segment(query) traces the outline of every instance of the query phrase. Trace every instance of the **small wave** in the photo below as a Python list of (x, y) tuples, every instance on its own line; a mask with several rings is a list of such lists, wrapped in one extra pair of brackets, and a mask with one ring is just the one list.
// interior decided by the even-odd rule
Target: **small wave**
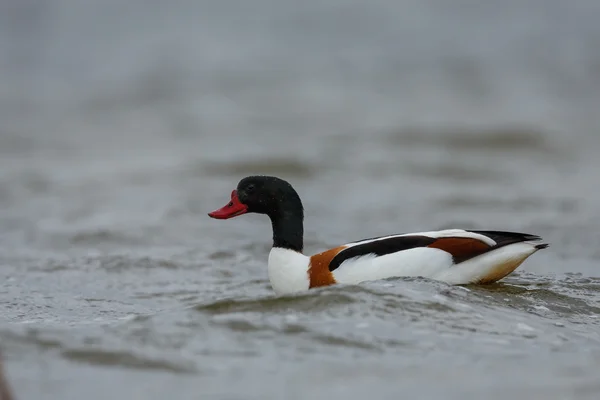
[(242, 319), (228, 319), (221, 321), (216, 321), (218, 325), (225, 327), (233, 331), (238, 332), (252, 332), (261, 331), (265, 329), (261, 326), (248, 320)]
[(407, 165), (404, 168), (408, 174), (419, 177), (449, 181), (489, 182), (493, 180), (498, 181), (505, 180), (505, 175), (497, 171), (491, 169), (462, 167), (454, 164), (432, 166), (428, 165)]
[[(309, 313), (313, 315), (338, 309), (344, 309), (344, 315), (351, 313), (361, 314), (366, 309), (370, 310), (373, 316), (380, 318), (386, 318), (390, 315), (397, 315), (401, 313), (432, 314), (457, 312), (453, 301), (446, 301), (434, 295), (443, 289), (437, 287), (435, 282), (408, 278), (406, 279), (397, 279), (392, 283), (387, 281), (369, 282), (359, 285), (337, 285), (324, 288), (314, 289), (295, 295), (273, 296), (260, 298), (238, 299), (225, 299), (205, 304), (197, 305), (193, 307), (196, 311), (213, 315), (220, 315), (249, 312), (254, 312), (267, 314)], [(415, 282), (422, 285), (426, 288), (423, 293), (413, 287)]]
[(122, 351), (95, 349), (70, 349), (61, 351), (62, 356), (67, 360), (94, 365), (113, 366), (118, 366), (137, 369), (150, 370), (160, 370), (178, 373), (192, 373), (197, 372), (196, 368), (191, 365), (185, 365), (165, 360), (157, 359), (136, 355), (130, 352)]
[(583, 286), (587, 289), (592, 290), (596, 292), (600, 292), (600, 277), (585, 277), (580, 273), (567, 273), (565, 278), (561, 281), (568, 285)]
[(421, 129), (405, 130), (393, 133), (388, 136), (391, 143), (407, 146), (425, 145), (430, 146), (439, 146), (451, 149), (470, 151), (512, 151), (517, 150), (540, 151), (549, 151), (550, 147), (545, 139), (545, 134), (541, 131), (526, 127), (499, 127), (478, 129), (470, 128), (451, 128), (439, 130), (434, 132)]
[(157, 268), (162, 269), (175, 269), (179, 268), (179, 265), (171, 261), (162, 259), (156, 259), (148, 257), (137, 258), (133, 258), (125, 256), (110, 256), (106, 257), (103, 257), (98, 260), (100, 267), (111, 272), (118, 272), (131, 269), (153, 269)]
[(279, 175), (298, 178), (309, 178), (315, 175), (315, 170), (309, 163), (297, 160), (287, 158), (283, 159), (277, 158), (264, 158), (266, 159), (240, 161), (236, 162), (220, 163), (215, 163), (207, 165), (203, 168), (205, 172), (211, 175), (224, 176), (232, 176), (239, 177), (253, 174), (274, 175)]
[(223, 314), (239, 312), (268, 312), (311, 311), (316, 312), (332, 308), (332, 307), (351, 304), (359, 301), (354, 295), (337, 292), (320, 292), (314, 289), (312, 292), (295, 295), (240, 300), (234, 299), (226, 299), (206, 304), (196, 305), (194, 309), (201, 312), (212, 314)]
[(538, 209), (544, 200), (544, 199), (525, 198), (513, 199), (500, 199), (492, 197), (460, 196), (451, 196), (453, 197), (440, 198), (437, 202), (440, 207), (458, 209), (473, 209), (471, 208), (498, 210), (503, 209), (508, 211)]
[(330, 346), (348, 347), (366, 350), (377, 351), (381, 350), (376, 344), (343, 337), (326, 334), (314, 334), (310, 336), (311, 340)]
[(565, 198), (561, 199), (551, 199), (540, 197), (532, 197), (506, 198), (500, 199), (496, 197), (488, 196), (483, 196), (470, 194), (470, 196), (462, 195), (455, 195), (446, 197), (442, 197), (436, 202), (440, 207), (458, 209), (488, 209), (497, 211), (504, 210), (508, 212), (523, 210), (538, 210), (542, 208), (559, 212), (564, 214), (573, 212), (577, 210), (579, 203), (576, 199)]
[(51, 349), (62, 348), (62, 342), (58, 340), (46, 337), (42, 337), (38, 331), (33, 329), (29, 329), (22, 333), (19, 333), (11, 331), (6, 330), (0, 331), (0, 336), (4, 341), (11, 342), (16, 344), (20, 344), (33, 345), (41, 349)]
[[(138, 299), (166, 298), (173, 298), (177, 297), (182, 298), (194, 298), (199, 293), (195, 290), (175, 290), (171, 291), (165, 291), (155, 292), (139, 293), (133, 294), (132, 297)], [(85, 299), (88, 301), (90, 299)]]
[[(554, 318), (556, 317), (565, 318), (575, 322), (580, 321), (582, 317), (588, 324), (590, 315), (600, 315), (600, 308), (597, 300), (600, 289), (600, 281), (593, 278), (573, 279), (569, 277), (562, 279), (547, 278), (528, 274), (517, 274), (506, 281), (487, 286), (472, 287), (474, 291), (489, 298), (493, 299), (504, 306), (508, 306), (514, 308), (544, 317)], [(507, 298), (511, 299), (509, 303), (505, 302)]]
[(245, 334), (252, 334), (256, 332), (263, 332), (260, 337), (293, 337), (329, 347), (333, 346), (338, 347), (349, 347), (364, 350), (380, 350), (379, 346), (370, 340), (362, 340), (352, 337), (352, 332), (334, 334), (327, 332), (318, 332), (318, 325), (312, 326), (310, 323), (297, 321), (296, 317), (292, 314), (288, 314), (283, 317), (281, 315), (271, 320), (257, 319), (247, 315), (231, 314), (214, 315), (212, 322), (219, 326), (227, 329), (233, 332)]
[(102, 230), (84, 231), (76, 233), (69, 239), (72, 244), (88, 245), (111, 244), (120, 244), (135, 242), (131, 237), (126, 236), (119, 232), (101, 229)]
[(74, 265), (69, 265), (68, 263), (52, 261), (42, 266), (32, 266), (28, 268), (31, 271), (48, 273), (59, 272), (70, 270), (75, 270), (78, 268)]
[(209, 260), (223, 260), (232, 259), (236, 257), (236, 253), (232, 251), (216, 251), (208, 255)]

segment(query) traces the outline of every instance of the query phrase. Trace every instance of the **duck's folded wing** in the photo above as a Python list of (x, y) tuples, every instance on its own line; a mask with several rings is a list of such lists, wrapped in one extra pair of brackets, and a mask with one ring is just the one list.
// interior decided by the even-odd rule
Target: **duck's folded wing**
[(448, 230), (395, 235), (368, 239), (351, 243), (337, 249), (335, 255), (329, 260), (328, 267), (330, 271), (334, 271), (346, 261), (352, 259), (365, 256), (378, 257), (417, 248), (428, 248), (442, 250), (450, 255), (454, 264), (458, 264), (501, 247), (520, 242), (537, 241), (542, 239), (538, 236), (523, 233), (494, 231), (481, 231), (452, 229)]

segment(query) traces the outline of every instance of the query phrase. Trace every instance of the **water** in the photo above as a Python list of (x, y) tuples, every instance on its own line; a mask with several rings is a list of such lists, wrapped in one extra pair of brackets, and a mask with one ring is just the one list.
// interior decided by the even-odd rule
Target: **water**
[[(494, 398), (596, 399), (600, 391), (600, 286), (598, 238), (600, 194), (597, 185), (600, 115), (600, 7), (596, 1), (371, 1), (304, 1), (140, 2), (56, 0), (52, 2), (4, 1), (0, 8), (0, 343), (8, 378), (19, 399), (142, 398), (262, 399), (399, 398)], [(350, 241), (384, 234), (456, 227), (523, 231), (541, 235), (552, 247), (531, 257), (515, 274), (493, 286), (462, 288), (422, 279), (401, 279), (321, 289), (294, 296), (275, 297), (265, 271), (271, 233), (267, 219), (253, 214), (228, 221), (210, 220), (205, 213), (223, 205), (240, 178), (255, 173), (273, 174), (291, 180), (306, 207), (306, 253), (312, 253)]]

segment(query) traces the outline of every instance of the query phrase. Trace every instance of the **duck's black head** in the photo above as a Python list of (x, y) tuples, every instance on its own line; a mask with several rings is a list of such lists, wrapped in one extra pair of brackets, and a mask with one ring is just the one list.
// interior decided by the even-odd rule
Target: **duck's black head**
[(266, 214), (272, 217), (283, 217), (288, 213), (303, 214), (303, 209), (301, 201), (297, 193), (291, 185), (286, 181), (277, 177), (267, 176), (249, 176), (241, 180), (231, 194), (231, 201), (223, 207), (208, 214), (210, 217), (218, 219), (229, 219), (247, 213), (253, 213)]
[(232, 191), (230, 201), (227, 205), (208, 214), (211, 218), (220, 219), (229, 219), (247, 213), (256, 213), (268, 215), (272, 221), (275, 246), (291, 248), (298, 251), (302, 251), (303, 223), (303, 208), (302, 203), (296, 191), (287, 181), (273, 176), (248, 176), (239, 182), (236, 189)]

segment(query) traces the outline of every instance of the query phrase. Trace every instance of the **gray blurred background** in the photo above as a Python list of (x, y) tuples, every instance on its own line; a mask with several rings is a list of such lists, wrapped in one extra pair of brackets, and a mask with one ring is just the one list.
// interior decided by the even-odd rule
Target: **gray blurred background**
[[(164, 398), (176, 386), (183, 399), (202, 394), (219, 398), (318, 398), (336, 393), (355, 399), (376, 389), (391, 395), (399, 389), (396, 373), (407, 376), (405, 393), (420, 393), (419, 379), (407, 372), (459, 363), (465, 375), (438, 375), (438, 385), (427, 386), (432, 395), (455, 396), (500, 391), (535, 396), (597, 395), (597, 375), (582, 383), (553, 379), (564, 374), (556, 360), (522, 374), (498, 344), (492, 373), (513, 383), (501, 385), (473, 361), (490, 348), (488, 335), (513, 338), (512, 320), (531, 320), (534, 307), (549, 307), (555, 314), (543, 316), (564, 325), (531, 325), (549, 353), (570, 318), (598, 315), (598, 227), (600, 211), (597, 171), (600, 166), (600, 1), (523, 0), (283, 1), (0, 0), (0, 259), (3, 345), (9, 370), (23, 399), (45, 394), (51, 398)], [(496, 333), (478, 333), (481, 326), (472, 321), (453, 333), (466, 341), (440, 340), (438, 328), (424, 329), (415, 338), (430, 338), (433, 364), (423, 360), (418, 344), (407, 353), (381, 338), (382, 332), (394, 332), (395, 340), (410, 340), (415, 317), (436, 326), (445, 316), (394, 305), (398, 326), (392, 325), (381, 299), (364, 293), (343, 295), (365, 309), (341, 309), (335, 336), (313, 331), (331, 326), (330, 311), (292, 303), (284, 312), (262, 298), (272, 295), (265, 272), (271, 232), (264, 216), (246, 216), (225, 223), (208, 219), (206, 213), (225, 204), (240, 178), (257, 172), (287, 178), (299, 191), (306, 209), (306, 252), (314, 252), (352, 240), (384, 234), (454, 227), (524, 231), (544, 236), (552, 245), (519, 268), (518, 283), (555, 287), (514, 309), (503, 306), (506, 293), (500, 288), (498, 304), (483, 303), (481, 312)], [(215, 308), (186, 311), (188, 307), (243, 296), (254, 300), (243, 325), (212, 325)], [(586, 339), (570, 338), (582, 349), (599, 349), (596, 319), (575, 322)], [(329, 392), (320, 382), (305, 393), (300, 382), (325, 363), (349, 369), (345, 375), (333, 366), (321, 373), (333, 382)], [(372, 359), (382, 370), (349, 368), (358, 351), (368, 363), (370, 345), (399, 359)], [(287, 334), (288, 312), (321, 321), (320, 328), (299, 321), (303, 334)], [(372, 315), (370, 337), (355, 339), (357, 316)], [(429, 310), (410, 283), (399, 283), (398, 293)], [(152, 364), (147, 357), (158, 352), (166, 359), (182, 356), (195, 367), (188, 369), (173, 361)], [(527, 334), (510, 346), (528, 354)], [(317, 346), (324, 359), (306, 357), (306, 347)], [(541, 364), (540, 355), (524, 360), (522, 367)], [(572, 273), (587, 281), (574, 289)], [(581, 356), (570, 353), (564, 358), (577, 363)], [(272, 387), (263, 384), (270, 375), (277, 377)], [(599, 370), (596, 358), (584, 370)], [(201, 370), (187, 379), (178, 373)], [(433, 285), (425, 293), (448, 290)], [(113, 381), (110, 390), (99, 386)]]
[[(327, 235), (353, 236), (389, 230), (415, 230), (455, 223), (518, 229), (534, 223), (549, 224), (553, 219), (532, 217), (550, 208), (583, 206), (590, 195), (595, 219), (599, 197), (593, 183), (598, 143), (600, 80), (600, 32), (597, 1), (399, 1), (305, 1), (218, 1), (4, 1), (0, 10), (0, 148), (1, 156), (0, 196), (8, 223), (2, 224), (45, 244), (49, 235), (123, 224), (131, 230), (139, 223), (156, 225), (161, 230), (174, 223), (172, 216), (161, 218), (182, 207), (192, 208), (198, 223), (217, 230), (225, 227), (205, 220), (203, 213), (225, 198), (241, 176), (265, 172), (285, 177), (298, 187), (310, 215), (328, 214)], [(334, 225), (348, 219), (361, 220), (360, 232), (338, 232)], [(491, 203), (481, 216), (472, 217), (472, 211)], [(8, 235), (3, 242), (17, 240), (20, 236)], [(325, 203), (336, 198), (336, 208)]]

